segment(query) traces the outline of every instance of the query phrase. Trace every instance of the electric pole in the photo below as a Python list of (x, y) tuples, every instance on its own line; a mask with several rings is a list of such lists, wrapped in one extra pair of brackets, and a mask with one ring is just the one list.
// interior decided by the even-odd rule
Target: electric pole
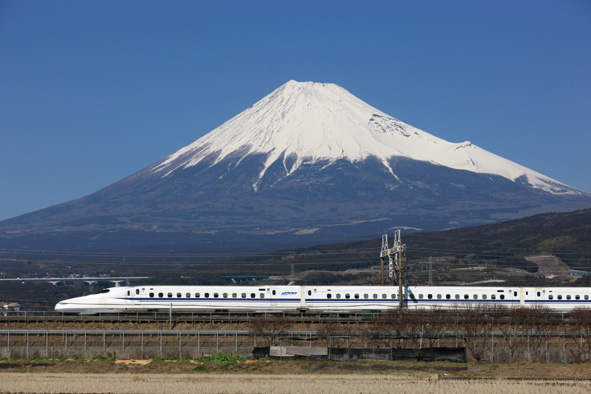
[(398, 288), (399, 307), (402, 308), (404, 297), (403, 286), (404, 274), (406, 271), (406, 245), (402, 244), (401, 239), (401, 231), (396, 229), (394, 237), (394, 244), (392, 248), (389, 247), (388, 238), (387, 234), (382, 236), (382, 246), (380, 254), (381, 260), (381, 284), (384, 285), (384, 263), (386, 258), (388, 258), (388, 276), (392, 285), (396, 282), (398, 284)]

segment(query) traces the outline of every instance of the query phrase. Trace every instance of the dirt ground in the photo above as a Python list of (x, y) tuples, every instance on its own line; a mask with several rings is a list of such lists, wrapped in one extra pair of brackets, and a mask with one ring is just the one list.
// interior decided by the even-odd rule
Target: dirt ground
[(392, 376), (436, 377), (441, 380), (455, 378), (462, 379), (578, 379), (591, 379), (591, 363), (558, 365), (549, 363), (486, 364), (468, 363), (377, 361), (338, 362), (314, 361), (243, 360), (239, 362), (216, 363), (187, 360), (166, 361), (162, 360), (121, 360), (111, 361), (67, 360), (52, 360), (42, 359), (37, 361), (33, 360), (16, 360), (0, 361), (0, 373), (22, 373), (33, 375), (45, 373), (98, 374), (205, 374), (252, 375), (263, 374), (284, 375), (336, 375), (340, 374), (351, 375), (380, 374)]
[(569, 268), (566, 264), (556, 257), (551, 255), (537, 255), (535, 256), (531, 256), (525, 257), (525, 260), (532, 262), (538, 265), (538, 274), (545, 276), (551, 275), (560, 276), (568, 275)]

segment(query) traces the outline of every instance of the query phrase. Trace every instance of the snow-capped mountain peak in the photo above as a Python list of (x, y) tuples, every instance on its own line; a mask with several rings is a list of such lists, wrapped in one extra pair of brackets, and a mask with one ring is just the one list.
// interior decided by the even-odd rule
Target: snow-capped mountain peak
[[(266, 154), (264, 166), (259, 176), (259, 182), (271, 165), (282, 158), (286, 177), (298, 170), (302, 163), (331, 162), (342, 159), (354, 162), (363, 160), (371, 156), (376, 157), (395, 178), (395, 171), (388, 165), (391, 157), (404, 157), (433, 163), (455, 169), (500, 175), (513, 181), (519, 179), (536, 188), (556, 194), (578, 194), (577, 190), (520, 165), (482, 149), (469, 142), (451, 143), (400, 121), (371, 106), (335, 84), (308, 82), (297, 82), (292, 80), (283, 85), (250, 107), (201, 138), (171, 155), (151, 169), (165, 177), (178, 170), (196, 165), (208, 156), (217, 155), (214, 165), (229, 156), (239, 154), (243, 158), (252, 154)], [(289, 157), (293, 159), (288, 166), (285, 159)], [(257, 182), (252, 187), (257, 188)]]

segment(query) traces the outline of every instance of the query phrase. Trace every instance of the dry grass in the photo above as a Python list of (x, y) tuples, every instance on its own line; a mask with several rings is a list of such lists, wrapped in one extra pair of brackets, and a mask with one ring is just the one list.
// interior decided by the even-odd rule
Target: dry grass
[(284, 393), (314, 394), (331, 393), (351, 394), (366, 393), (410, 393), (414, 394), (429, 393), (463, 393), (469, 392), (498, 394), (527, 393), (543, 394), (568, 393), (588, 393), (591, 389), (591, 382), (505, 381), (501, 380), (487, 381), (458, 381), (440, 380), (437, 375), (424, 376), (392, 375), (249, 375), (205, 374), (177, 374), (173, 375), (153, 374), (86, 374), (42, 373), (28, 374), (0, 373), (0, 393), (129, 393), (162, 394), (207, 393), (240, 394), (263, 393), (267, 394)]

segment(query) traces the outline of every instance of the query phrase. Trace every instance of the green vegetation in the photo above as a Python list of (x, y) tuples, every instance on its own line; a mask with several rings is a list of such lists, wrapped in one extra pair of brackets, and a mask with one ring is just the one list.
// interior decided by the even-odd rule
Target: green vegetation
[(220, 351), (216, 355), (212, 356), (204, 356), (194, 359), (195, 361), (203, 363), (225, 364), (228, 363), (236, 363), (244, 361), (244, 359), (238, 356), (230, 355)]
[(116, 359), (112, 356), (107, 357), (100, 355), (96, 355), (92, 357), (91, 357), (90, 361), (114, 363)]

